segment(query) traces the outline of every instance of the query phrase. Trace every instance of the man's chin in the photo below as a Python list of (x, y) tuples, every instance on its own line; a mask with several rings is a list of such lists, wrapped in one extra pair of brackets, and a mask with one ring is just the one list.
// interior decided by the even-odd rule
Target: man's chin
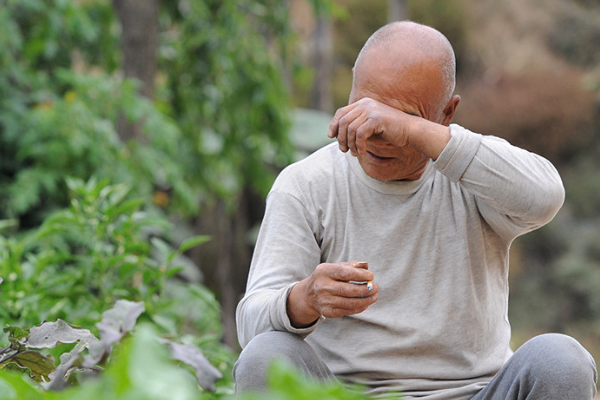
[(368, 163), (364, 163), (360, 162), (361, 166), (366, 175), (373, 179), (380, 181), (391, 181), (396, 180), (395, 174), (391, 174), (389, 168), (378, 167)]
[(390, 159), (390, 163), (376, 164), (363, 160), (359, 159), (359, 163), (366, 175), (376, 180), (384, 182), (406, 180), (416, 180), (420, 178), (425, 169), (426, 164), (419, 168), (411, 169), (410, 171), (402, 170), (396, 165), (390, 165), (394, 163)]

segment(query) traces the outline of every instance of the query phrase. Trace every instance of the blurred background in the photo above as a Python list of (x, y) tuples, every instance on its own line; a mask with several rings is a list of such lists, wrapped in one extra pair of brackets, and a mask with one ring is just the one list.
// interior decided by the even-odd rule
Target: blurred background
[(479, 133), (497, 135), (548, 158), (560, 170), (567, 192), (566, 203), (552, 224), (516, 240), (512, 249), (510, 317), (515, 348), (534, 335), (550, 331), (572, 334), (600, 360), (600, 21), (600, 0), (369, 0), (163, 0), (0, 0), (0, 240), (1, 323), (28, 326), (60, 317), (85, 326), (119, 297), (150, 302), (151, 319), (171, 335), (209, 335), (235, 352), (239, 350), (235, 331), (234, 310), (244, 291), (249, 264), (268, 189), (280, 169), (329, 142), (325, 132), (334, 110), (348, 103), (353, 62), (367, 36), (390, 20), (410, 19), (433, 26), (447, 35), (456, 50), (458, 74), (457, 93), (463, 97), (454, 121)]

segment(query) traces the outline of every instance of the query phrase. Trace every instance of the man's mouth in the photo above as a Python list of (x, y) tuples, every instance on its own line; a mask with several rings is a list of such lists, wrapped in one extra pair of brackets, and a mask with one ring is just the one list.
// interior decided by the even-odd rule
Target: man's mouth
[(369, 151), (367, 151), (367, 153), (371, 159), (375, 162), (384, 162), (393, 158), (394, 157), (386, 157), (378, 155)]

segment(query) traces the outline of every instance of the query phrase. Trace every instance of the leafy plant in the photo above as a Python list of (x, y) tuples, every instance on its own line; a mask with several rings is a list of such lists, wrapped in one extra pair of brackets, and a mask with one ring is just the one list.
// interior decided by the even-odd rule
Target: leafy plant
[[(99, 366), (105, 364), (115, 343), (132, 330), (138, 317), (144, 310), (144, 303), (136, 303), (119, 300), (114, 308), (104, 313), (102, 321), (98, 324), (101, 334), (101, 340), (97, 339), (89, 330), (70, 325), (60, 319), (55, 322), (44, 322), (27, 331), (15, 326), (4, 327), (4, 332), (8, 332), (10, 345), (0, 350), (0, 367), (7, 369), (22, 369), (27, 371), (32, 379), (43, 384), (46, 389), (60, 389), (64, 388), (70, 375), (74, 372), (99, 372)], [(78, 344), (69, 352), (61, 355), (61, 364), (55, 369), (54, 358), (51, 354), (45, 354), (38, 350), (55, 348), (60, 344), (73, 344)], [(89, 355), (83, 356), (84, 350), (88, 351)]]
[[(359, 386), (349, 386), (345, 385), (340, 382), (329, 382), (325, 383), (312, 380), (304, 376), (288, 363), (281, 361), (275, 363), (270, 367), (268, 375), (268, 386), (269, 390), (265, 393), (250, 393), (240, 396), (240, 400), (310, 400), (314, 399), (327, 400), (368, 400), (369, 396), (366, 395), (363, 387)], [(403, 398), (399, 395), (395, 399), (400, 400)]]
[[(5, 328), (10, 334), (10, 345), (0, 350), (0, 370), (22, 370), (41, 385), (14, 379), (14, 375), (0, 374), (0, 398), (9, 398), (22, 394), (26, 399), (43, 398), (57, 398), (54, 393), (39, 391), (40, 386), (49, 391), (63, 390), (59, 398), (71, 398), (69, 395), (83, 391), (105, 396), (112, 390), (112, 396), (99, 398), (130, 398), (125, 394), (133, 390), (145, 394), (144, 398), (197, 398), (200, 393), (190, 382), (184, 369), (176, 370), (171, 360), (182, 361), (192, 368), (201, 386), (211, 391), (215, 390), (215, 382), (223, 376), (204, 356), (199, 348), (189, 344), (181, 344), (159, 339), (154, 330), (148, 325), (143, 326), (132, 347), (118, 348), (114, 363), (109, 361), (116, 346), (133, 331), (137, 319), (144, 310), (143, 304), (119, 300), (114, 308), (105, 312), (101, 322), (97, 324), (101, 333), (100, 340), (88, 330), (72, 326), (61, 320), (43, 323), (27, 331), (14, 327)], [(115, 375), (110, 372), (111, 367), (119, 371), (133, 359), (122, 360), (132, 350), (138, 360), (148, 363), (139, 371), (130, 369), (117, 375), (121, 382), (114, 382)], [(59, 367), (54, 367), (54, 357), (37, 349), (55, 348), (66, 343), (77, 343), (70, 351), (62, 353)], [(138, 342), (143, 342), (147, 354), (141, 354)], [(181, 387), (168, 389), (172, 383), (182, 383)], [(106, 374), (100, 373), (108, 364), (112, 364)], [(184, 386), (188, 393), (183, 397), (179, 397)], [(156, 370), (169, 371), (170, 375), (163, 375)], [(107, 385), (96, 386), (98, 378)], [(154, 375), (154, 380), (145, 380), (149, 375)], [(170, 349), (170, 357), (165, 352), (166, 348)], [(70, 387), (75, 381), (81, 385)], [(169, 346), (159, 347), (160, 342)], [(170, 394), (175, 397), (165, 397)]]
[(285, 164), (291, 160), (292, 150), (287, 134), (289, 123), (290, 97), (282, 77), (281, 64), (292, 38), (292, 34), (288, 24), (287, 4), (270, 0), (248, 1), (212, 1), (186, 2), (184, 6), (167, 8), (165, 19), (170, 29), (164, 37), (160, 69), (168, 72), (164, 84), (158, 88), (157, 96), (166, 113), (173, 118), (181, 129), (187, 145), (180, 155), (181, 162), (186, 164), (186, 175), (190, 181), (198, 182), (205, 190), (202, 194), (204, 201), (222, 197), (229, 201), (237, 198), (244, 187), (251, 186), (265, 194), (275, 177), (267, 160), (274, 164)]
[[(0, 62), (0, 218), (18, 218), (22, 230), (38, 226), (48, 213), (68, 204), (67, 189), (64, 185), (64, 175), (87, 180), (92, 176), (109, 179), (111, 183), (126, 183), (150, 205), (157, 187), (169, 186), (169, 206), (181, 212), (196, 212), (198, 208), (196, 199), (198, 187), (183, 181), (184, 173), (178, 157), (182, 142), (179, 128), (151, 102), (138, 94), (136, 83), (122, 78), (116, 71), (118, 37), (115, 33), (111, 4), (101, 0), (85, 2), (32, 0), (22, 1), (4, 0), (0, 12), (0, 44), (4, 50)], [(116, 133), (115, 123), (121, 113), (134, 122), (143, 122), (144, 142), (121, 143)], [(166, 206), (164, 198), (161, 205)]]
[[(207, 237), (201, 236), (188, 239), (176, 251), (162, 238), (171, 226), (163, 216), (140, 210), (144, 201), (139, 198), (129, 198), (130, 188), (124, 184), (110, 185), (92, 180), (86, 183), (75, 179), (66, 179), (72, 198), (70, 208), (56, 212), (46, 220), (40, 228), (20, 239), (0, 236), (0, 275), (5, 279), (2, 290), (3, 307), (0, 311), (0, 321), (30, 326), (41, 320), (54, 320), (59, 318), (83, 325), (90, 325), (98, 319), (105, 304), (112, 304), (118, 299), (127, 299), (133, 301), (145, 301), (151, 310), (161, 307), (161, 296), (167, 282), (182, 269), (173, 265), (177, 256), (192, 247), (206, 241)], [(162, 256), (157, 258), (152, 255), (153, 248)]]

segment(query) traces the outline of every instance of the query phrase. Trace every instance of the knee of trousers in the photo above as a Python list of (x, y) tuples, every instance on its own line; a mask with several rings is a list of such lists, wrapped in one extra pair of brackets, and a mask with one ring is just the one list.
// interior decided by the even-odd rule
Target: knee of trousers
[(302, 365), (304, 361), (303, 358), (314, 352), (310, 345), (297, 335), (286, 332), (271, 331), (260, 334), (253, 338), (242, 351), (234, 367), (234, 379), (238, 380), (243, 377), (249, 375), (266, 377), (269, 366), (276, 360), (282, 359), (289, 362), (294, 365)]
[(544, 334), (533, 338), (524, 344), (515, 354), (519, 353), (525, 361), (530, 374), (537, 380), (541, 380), (546, 384), (562, 384), (569, 383), (576, 387), (586, 387), (595, 392), (595, 388), (597, 380), (597, 371), (595, 361), (588, 351), (576, 340), (569, 336), (561, 334)]

